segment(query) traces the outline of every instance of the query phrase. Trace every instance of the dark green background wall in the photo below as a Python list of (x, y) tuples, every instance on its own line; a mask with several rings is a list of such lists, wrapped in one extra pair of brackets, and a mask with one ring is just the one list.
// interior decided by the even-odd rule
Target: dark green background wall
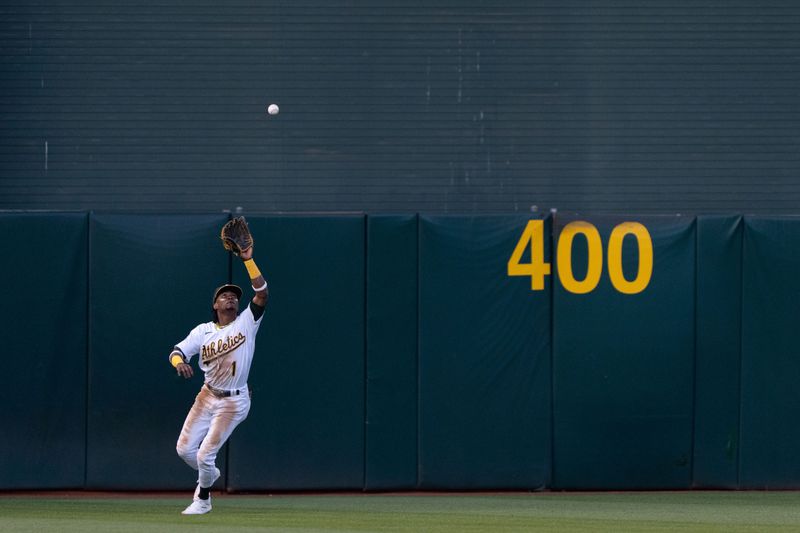
[[(691, 474), (695, 321), (695, 230), (693, 217), (640, 217), (635, 220), (648, 228), (653, 244), (653, 274), (647, 289), (637, 294), (622, 294), (609, 281), (607, 245), (612, 228), (630, 218), (597, 217), (589, 219), (599, 231), (604, 253), (603, 274), (597, 288), (586, 294), (572, 294), (559, 285), (554, 292), (553, 362), (554, 414), (554, 485), (566, 488), (685, 488), (691, 485)], [(627, 279), (634, 279), (638, 270), (638, 249), (630, 236), (623, 243), (624, 268)], [(587, 245), (576, 238), (572, 243), (575, 279), (584, 278), (587, 262)], [(558, 217), (555, 235), (574, 218)]]
[[(462, 213), (548, 211), (666, 213), (794, 213), (800, 203), (797, 87), (800, 4), (780, 0), (628, 1), (618, 0), (539, 2), (530, 0), (290, 1), (147, 0), (112, 5), (96, 0), (38, 0), (34, 2), (2, 2), (0, 14), (0, 209), (89, 209), (167, 212), (216, 212), (241, 206), (246, 212), (291, 211), (336, 211)], [(282, 114), (269, 119), (264, 112), (270, 102), (281, 104)]]
[(764, 218), (746, 217), (744, 227), (742, 277), (741, 411), (740, 426), (741, 460), (740, 483), (763, 488), (794, 488), (800, 472), (799, 465), (786, 460), (794, 456), (800, 441), (800, 432), (793, 422), (800, 413), (800, 402), (792, 378), (800, 373), (800, 360), (796, 343), (796, 329), (790, 325), (796, 323), (797, 298), (800, 288), (796, 273), (800, 267), (800, 227), (798, 218)]
[(366, 391), (365, 488), (371, 490), (386, 490), (416, 487), (418, 483), (419, 366), (418, 359), (419, 286), (418, 217), (414, 215), (379, 215), (367, 217), (366, 332)]
[(92, 214), (89, 227), (89, 328), (86, 486), (104, 489), (144, 489), (156, 486), (171, 489), (183, 486), (180, 481), (186, 467), (166, 454), (153, 451), (174, 450), (179, 429), (203, 378), (195, 376), (189, 383), (177, 378), (174, 373), (164, 372), (163, 356), (198, 323), (210, 320), (210, 291), (228, 279), (228, 266), (210, 235), (215, 235), (226, 220), (222, 215), (160, 215), (143, 217), (138, 215)]
[[(251, 373), (253, 401), (248, 423), (240, 426), (230, 444), (228, 484), (234, 489), (360, 489), (364, 484), (365, 413), (365, 218), (361, 216), (344, 217), (274, 217), (254, 218), (249, 222), (256, 240), (256, 258), (270, 285), (269, 304), (258, 335), (258, 348)], [(244, 288), (249, 286), (249, 278), (239, 260), (235, 259), (232, 272), (234, 282)]]
[(0, 390), (0, 401), (7, 407), (0, 412), (0, 488), (39, 489), (84, 487), (86, 470), (88, 309), (89, 282), (87, 261), (89, 218), (86, 213), (63, 213), (58, 214), (0, 214), (0, 227), (6, 236), (9, 248), (0, 259), (0, 269), (4, 283), (0, 292), (4, 305), (0, 306), (6, 383)]
[(693, 481), (696, 487), (719, 487), (732, 488), (738, 486), (739, 480), (741, 367), (742, 327), (742, 246), (743, 218), (735, 216), (699, 216), (696, 223), (697, 262), (696, 266), (695, 389)]
[[(251, 216), (258, 263), (271, 282), (270, 301), (260, 333), (250, 380), (254, 408), (218, 458), (224, 474), (217, 487), (231, 490), (580, 489), (800, 488), (799, 433), (793, 424), (800, 409), (795, 388), (798, 360), (794, 339), (800, 218), (741, 216), (661, 217), (546, 217), (538, 246), (551, 269), (541, 290), (532, 291), (529, 276), (508, 276), (508, 262), (530, 218), (523, 216)], [(195, 476), (174, 453), (177, 434), (203, 378), (177, 379), (165, 357), (196, 323), (208, 320), (212, 289), (228, 279), (247, 287), (245, 268), (223, 251), (216, 236), (227, 215), (78, 213), (0, 214), (0, 227), (11, 240), (0, 264), (6, 305), (0, 307), (10, 378), (0, 392), (5, 409), (0, 418), (0, 489), (181, 489), (193, 486)], [(647, 288), (638, 294), (622, 295), (610, 281), (608, 251), (611, 231), (627, 220), (645, 225), (653, 245), (653, 273)], [(561, 281), (566, 269), (556, 253), (564, 226), (581, 219), (595, 226), (602, 245), (602, 275), (593, 291), (576, 295)], [(635, 279), (643, 253), (631, 236), (621, 246), (623, 276)], [(572, 242), (571, 271), (576, 280), (586, 276), (587, 240), (579, 235)], [(519, 262), (531, 261), (529, 246)]]
[(517, 278), (506, 276), (507, 261), (529, 218), (520, 216), (442, 217), (421, 217), (419, 231), (419, 414), (419, 485), (424, 488), (540, 488), (548, 484), (550, 472), (551, 426), (551, 355), (550, 351), (551, 305), (550, 288), (534, 293)]

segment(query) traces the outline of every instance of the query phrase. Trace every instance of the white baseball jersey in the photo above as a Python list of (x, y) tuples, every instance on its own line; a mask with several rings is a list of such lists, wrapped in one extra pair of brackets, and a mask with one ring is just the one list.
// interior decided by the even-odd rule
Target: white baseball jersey
[(255, 338), (264, 314), (256, 321), (249, 303), (244, 311), (231, 323), (223, 327), (213, 322), (204, 323), (195, 327), (184, 340), (176, 345), (189, 362), (196, 353), (200, 356), (199, 367), (205, 374), (205, 382), (216, 389), (231, 390), (246, 387), (255, 349)]

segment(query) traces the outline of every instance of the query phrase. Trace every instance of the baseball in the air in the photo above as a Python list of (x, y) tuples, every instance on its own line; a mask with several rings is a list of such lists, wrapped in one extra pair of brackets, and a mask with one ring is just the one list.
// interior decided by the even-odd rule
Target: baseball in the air
[(275, 104), (270, 104), (267, 110), (270, 115), (277, 115), (279, 112), (279, 106)]

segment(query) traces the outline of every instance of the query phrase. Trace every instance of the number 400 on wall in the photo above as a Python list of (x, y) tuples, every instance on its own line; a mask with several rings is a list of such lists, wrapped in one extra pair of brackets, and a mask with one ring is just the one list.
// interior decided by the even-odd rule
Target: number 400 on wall
[[(556, 257), (558, 276), (563, 287), (569, 292), (577, 294), (585, 294), (595, 289), (601, 279), (603, 262), (603, 248), (598, 229), (587, 221), (574, 221), (567, 224), (559, 234)], [(607, 253), (608, 269), (609, 278), (615, 289), (624, 294), (636, 294), (641, 292), (649, 285), (653, 268), (653, 250), (651, 237), (647, 229), (639, 222), (623, 222), (615, 227), (610, 234)], [(544, 220), (529, 220), (508, 262), (508, 276), (531, 276), (531, 290), (544, 290), (544, 277), (551, 274), (551, 264), (544, 261)], [(625, 278), (622, 265), (622, 246), (624, 238), (629, 235), (635, 236), (639, 251), (639, 262), (637, 276), (631, 282)], [(574, 237), (579, 234), (585, 237), (588, 248), (588, 262), (586, 276), (581, 280), (575, 279), (572, 270), (572, 245)], [(520, 263), (525, 251), (530, 245), (530, 263)]]

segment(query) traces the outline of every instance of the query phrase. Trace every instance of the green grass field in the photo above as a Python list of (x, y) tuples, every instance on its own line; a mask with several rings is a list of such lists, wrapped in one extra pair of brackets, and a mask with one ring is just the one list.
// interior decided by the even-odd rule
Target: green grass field
[(740, 532), (800, 532), (800, 492), (642, 492), (636, 493), (571, 493), (420, 495), (302, 495), (263, 496), (221, 495), (213, 497), (213, 512), (202, 516), (183, 516), (179, 514), (189, 499), (172, 495), (152, 497), (116, 495), (110, 496), (87, 495), (67, 496), (0, 495), (0, 532), (62, 531), (67, 532), (127, 532), (220, 531), (231, 532), (264, 531), (301, 533), (386, 531), (393, 532), (506, 532), (539, 531), (577, 532), (656, 532), (679, 531)]

